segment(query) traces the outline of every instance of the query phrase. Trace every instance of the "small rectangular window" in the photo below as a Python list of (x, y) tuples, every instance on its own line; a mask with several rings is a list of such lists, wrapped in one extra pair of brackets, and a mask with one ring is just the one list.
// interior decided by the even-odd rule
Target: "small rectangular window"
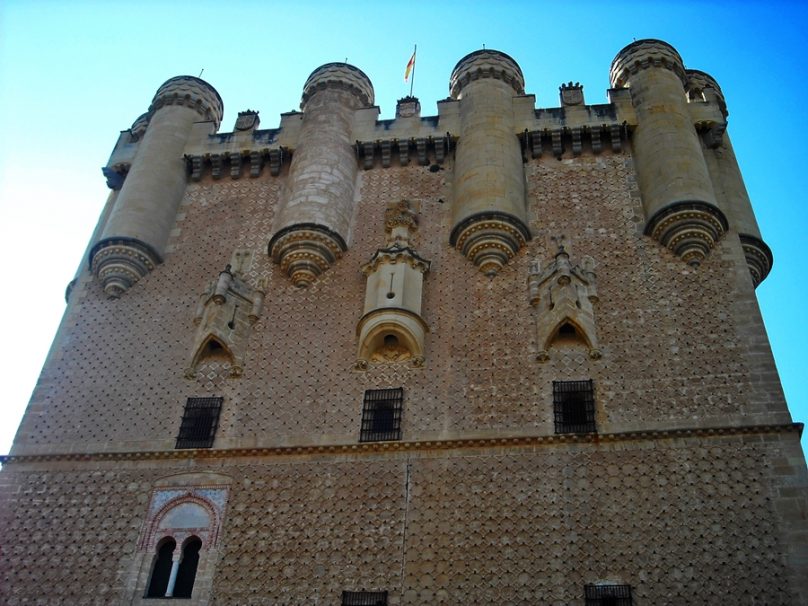
[(357, 592), (347, 591), (343, 591), (342, 596), (342, 606), (387, 606), (387, 601), (388, 591), (373, 592), (363, 591)]
[(631, 585), (593, 585), (589, 584), (585, 586), (585, 606), (632, 606)]
[(222, 397), (210, 397), (208, 398), (188, 398), (185, 407), (178, 437), (175, 448), (179, 449), (196, 448), (210, 448), (213, 444), (223, 399)]
[(570, 433), (592, 433), (596, 431), (594, 409), (593, 383), (590, 379), (586, 381), (553, 381), (553, 390), (555, 433), (559, 434)]
[(389, 389), (368, 390), (365, 392), (360, 437), (360, 442), (401, 440), (401, 420), (403, 397), (403, 389), (399, 388)]

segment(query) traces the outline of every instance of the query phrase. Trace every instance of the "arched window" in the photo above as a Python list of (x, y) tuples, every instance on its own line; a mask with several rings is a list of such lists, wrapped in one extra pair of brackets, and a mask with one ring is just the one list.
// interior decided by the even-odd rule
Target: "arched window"
[(176, 547), (176, 541), (170, 537), (165, 539), (158, 544), (156, 559), (153, 567), (150, 581), (147, 592), (146, 597), (165, 597), (171, 573), (173, 553)]
[(182, 558), (179, 564), (173, 595), (176, 598), (190, 598), (191, 596), (199, 560), (199, 553), (202, 546), (202, 541), (197, 537), (191, 537), (185, 544), (182, 551)]

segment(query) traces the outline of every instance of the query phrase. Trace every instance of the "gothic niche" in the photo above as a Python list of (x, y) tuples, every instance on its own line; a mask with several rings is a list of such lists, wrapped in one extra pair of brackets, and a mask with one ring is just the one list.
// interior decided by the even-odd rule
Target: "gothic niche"
[(411, 233), (417, 229), (417, 216), (407, 200), (389, 205), (385, 213), (385, 229), (387, 236), (385, 248), (379, 248), (362, 270), (366, 277), (366, 292), (364, 313), (357, 326), (359, 341), (356, 368), (360, 370), (368, 369), (369, 365), (408, 361), (412, 366), (421, 367), (424, 362), (424, 338), (428, 327), (421, 316), (423, 277), (430, 267), (430, 262), (420, 257), (410, 243)]
[(579, 265), (572, 267), (569, 256), (561, 244), (554, 260), (542, 272), (539, 261), (535, 261), (531, 266), (528, 278), (528, 291), (530, 305), (539, 309), (537, 321), (537, 339), (539, 350), (536, 357), (539, 362), (548, 360), (551, 347), (568, 343), (581, 343), (588, 348), (590, 358), (597, 359), (601, 358), (596, 332), (593, 305), (598, 300), (594, 269), (595, 263), (592, 257), (584, 256)]
[(188, 379), (196, 378), (203, 366), (212, 366), (218, 369), (226, 369), (230, 377), (239, 377), (243, 372), (243, 360), (242, 356), (251, 327), (259, 320), (268, 283), (261, 279), (255, 288), (248, 285), (243, 278), (252, 255), (251, 251), (235, 251), (232, 261), (219, 275), (217, 280), (212, 281), (200, 296), (194, 315), (194, 322), (198, 327), (196, 333), (191, 361), (185, 374)]

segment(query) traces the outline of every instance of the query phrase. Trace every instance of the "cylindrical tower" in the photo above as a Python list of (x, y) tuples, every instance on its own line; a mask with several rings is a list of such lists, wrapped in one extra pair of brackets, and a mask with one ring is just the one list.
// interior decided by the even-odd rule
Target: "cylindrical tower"
[(354, 204), (354, 192), (358, 169), (357, 161), (351, 137), (355, 110), (374, 104), (374, 92), (370, 80), (361, 70), (345, 63), (330, 63), (317, 68), (305, 82), (301, 106), (304, 111), (299, 144), (294, 151), (286, 191), (276, 222), (277, 230), (268, 244), (269, 253), (296, 286), (306, 287), (335, 262), (346, 248)]
[(185, 189), (186, 175), (183, 153), (193, 124), (200, 121), (211, 121), (217, 130), (222, 118), (223, 104), (218, 92), (204, 80), (189, 76), (178, 76), (167, 81), (158, 90), (149, 109), (148, 127), (142, 119), (145, 131), (137, 153), (119, 194), (100, 241), (94, 246), (90, 254), (91, 266), (109, 297), (118, 297), (133, 284), (149, 272), (160, 262)]
[(632, 137), (633, 157), (646, 217), (645, 233), (661, 243), (685, 261), (694, 266), (700, 264), (727, 228), (726, 218), (718, 207), (699, 140), (688, 109), (684, 87), (686, 79), (683, 61), (674, 48), (660, 40), (639, 40), (627, 46), (616, 55), (611, 67), (610, 78), (612, 87), (629, 87), (637, 118), (637, 125)]
[(453, 70), (450, 81), (450, 95), (460, 102), (460, 135), (455, 156), (451, 243), (486, 274), (493, 275), (524, 246), (530, 236), (526, 220), (526, 191), (524, 170), (519, 141), (514, 131), (513, 114), (513, 96), (524, 93), (524, 79), (518, 64), (506, 54), (492, 50), (482, 50), (470, 54), (460, 60)]
[(711, 139), (711, 145), (706, 146), (704, 153), (718, 203), (727, 216), (730, 227), (738, 233), (755, 287), (768, 275), (773, 263), (772, 253), (762, 238), (728, 133), (724, 131), (728, 114), (724, 95), (715, 79), (708, 74), (698, 70), (686, 70), (687, 82), (686, 89), (690, 100), (703, 100), (717, 105), (723, 115), (724, 123), (718, 126), (722, 135)]

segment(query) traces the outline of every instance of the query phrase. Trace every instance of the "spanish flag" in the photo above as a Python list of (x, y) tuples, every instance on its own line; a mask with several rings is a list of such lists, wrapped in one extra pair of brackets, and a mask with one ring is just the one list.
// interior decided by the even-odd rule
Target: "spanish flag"
[(405, 71), (404, 80), (406, 82), (408, 82), (411, 73), (414, 68), (415, 61), (416, 57), (416, 49), (413, 53), (407, 64)]

